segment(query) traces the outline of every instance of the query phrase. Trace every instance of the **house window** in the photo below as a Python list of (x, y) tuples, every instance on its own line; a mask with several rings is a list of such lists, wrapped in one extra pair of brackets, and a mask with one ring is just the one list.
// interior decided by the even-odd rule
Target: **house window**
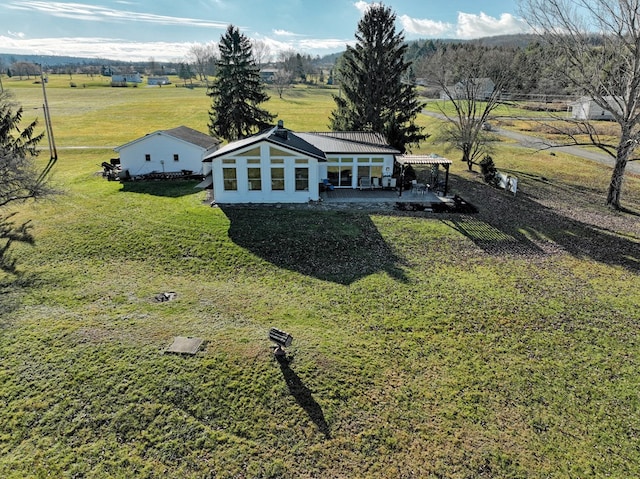
[(285, 177), (284, 168), (276, 167), (278, 168), (271, 168), (271, 187), (272, 191), (285, 190)]
[(352, 173), (353, 165), (328, 166), (327, 171), (328, 178), (330, 182), (334, 185), (339, 186), (352, 186)]
[(179, 162), (179, 154), (174, 154), (173, 157), (174, 162)]
[(248, 189), (253, 191), (254, 190), (262, 190), (261, 181), (261, 168), (247, 168), (248, 178)]
[(237, 176), (235, 168), (223, 168), (223, 186), (225, 191), (237, 191)]
[(145, 154), (145, 161), (150, 162), (151, 160), (151, 155), (149, 154)]
[(308, 191), (309, 187), (309, 168), (295, 168), (295, 191)]

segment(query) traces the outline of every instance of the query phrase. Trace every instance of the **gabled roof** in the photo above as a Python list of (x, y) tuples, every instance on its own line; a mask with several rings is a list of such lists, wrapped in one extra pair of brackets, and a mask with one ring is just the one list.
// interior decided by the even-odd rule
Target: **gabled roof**
[(245, 148), (264, 141), (316, 158), (322, 161), (326, 160), (325, 153), (312, 144), (308, 142), (299, 135), (288, 130), (281, 126), (276, 127), (269, 129), (244, 139), (239, 140), (228, 144), (206, 157), (203, 161), (209, 162), (216, 158)]
[(381, 134), (370, 132), (329, 132), (295, 133), (280, 125), (244, 139), (233, 142), (228, 144), (206, 157), (204, 161), (209, 162), (218, 157), (243, 149), (260, 142), (264, 141), (317, 158), (322, 161), (326, 161), (326, 154), (399, 154), (400, 151), (388, 145)]
[(197, 146), (205, 150), (208, 150), (217, 147), (221, 142), (221, 140), (201, 132), (185, 126), (180, 126), (175, 128), (166, 130), (159, 130), (145, 135), (132, 141), (113, 149), (118, 152), (122, 149), (136, 143), (150, 138), (153, 136), (162, 135), (171, 137)]

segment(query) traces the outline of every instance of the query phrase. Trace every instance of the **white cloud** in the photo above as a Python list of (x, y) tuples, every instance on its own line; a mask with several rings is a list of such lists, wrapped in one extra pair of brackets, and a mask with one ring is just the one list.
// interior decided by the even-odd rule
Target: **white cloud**
[[(157, 61), (183, 61), (188, 55), (190, 48), (195, 44), (190, 42), (137, 42), (123, 39), (111, 38), (67, 37), (61, 38), (33, 38), (27, 39), (8, 36), (0, 36), (0, 43), (3, 53), (14, 54), (27, 54), (61, 56), (68, 56), (129, 61), (147, 61), (151, 56)], [(264, 41), (270, 48), (273, 59), (281, 51), (293, 51), (315, 55), (322, 55), (345, 50), (347, 44), (353, 44), (353, 40), (333, 39), (292, 38), (282, 41), (272, 37), (260, 36), (255, 38)]]
[(7, 34), (11, 37), (15, 38), (19, 38), (21, 39), (25, 37), (25, 34), (22, 32), (16, 32), (8, 31)]
[(273, 31), (274, 35), (279, 36), (292, 37), (297, 36), (301, 36), (295, 33), (280, 29), (274, 29)]
[(370, 6), (370, 5), (368, 2), (364, 1), (359, 1), (353, 4), (363, 15), (366, 11)]
[(11, 54), (27, 54), (111, 59), (127, 61), (145, 61), (152, 56), (158, 61), (178, 61), (185, 58), (193, 43), (165, 42), (137, 42), (112, 38), (98, 38), (76, 37), (54, 38), (20, 39), (7, 36), (0, 36), (0, 42), (3, 46), (3, 52)]
[(446, 36), (450, 33), (453, 32), (454, 26), (448, 23), (426, 19), (420, 19), (412, 18), (407, 15), (403, 15), (399, 17), (403, 29), (408, 33), (430, 37), (441, 37)]
[(19, 0), (10, 2), (5, 5), (9, 9), (28, 11), (34, 11), (56, 17), (67, 18), (78, 20), (104, 22), (139, 22), (177, 26), (186, 26), (225, 29), (230, 22), (214, 21), (190, 18), (176, 17), (113, 9), (99, 6), (77, 3), (49, 2), (43, 1)]
[(506, 13), (502, 14), (499, 18), (492, 17), (482, 12), (479, 15), (460, 12), (458, 14), (458, 24), (456, 32), (456, 37), (464, 39), (471, 39), (491, 36), (524, 33), (531, 31), (525, 21), (510, 14)]
[(354, 3), (355, 8), (359, 10), (361, 14), (365, 14), (368, 9), (374, 5), (382, 5), (382, 3), (380, 2), (371, 2), (371, 3), (361, 0)]

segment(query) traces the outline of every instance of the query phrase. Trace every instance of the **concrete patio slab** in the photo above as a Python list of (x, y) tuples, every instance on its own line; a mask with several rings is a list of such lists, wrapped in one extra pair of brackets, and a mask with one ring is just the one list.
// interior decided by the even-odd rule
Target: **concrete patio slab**
[(195, 355), (202, 345), (204, 340), (200, 338), (184, 337), (179, 336), (174, 338), (173, 342), (165, 351), (165, 353), (186, 354)]

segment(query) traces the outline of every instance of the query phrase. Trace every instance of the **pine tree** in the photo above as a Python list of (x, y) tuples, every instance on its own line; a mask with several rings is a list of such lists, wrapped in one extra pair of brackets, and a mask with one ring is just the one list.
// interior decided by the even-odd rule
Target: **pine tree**
[(396, 16), (390, 8), (380, 4), (372, 4), (360, 21), (355, 35), (357, 42), (354, 47), (348, 46), (343, 57), (339, 75), (342, 94), (334, 97), (337, 107), (331, 114), (330, 127), (336, 131), (371, 131), (381, 133), (391, 145), (404, 152), (427, 137), (415, 123), (415, 119), (420, 112), (423, 106), (418, 100), (417, 92), (414, 85), (402, 81), (406, 76), (411, 63), (404, 61), (404, 55), (407, 48), (402, 32), (396, 34), (395, 23)]
[(15, 206), (28, 200), (42, 198), (54, 193), (47, 183), (47, 175), (36, 168), (35, 159), (38, 153), (37, 146), (45, 133), (35, 134), (37, 122), (33, 121), (24, 128), (20, 128), (23, 112), (21, 106), (14, 111), (15, 104), (10, 94), (6, 92), (0, 92), (0, 271), (15, 272), (15, 260), (10, 259), (9, 250), (14, 242), (31, 244), (35, 241), (30, 232), (29, 221), (19, 224), (14, 223), (12, 218), (19, 212)]
[(210, 121), (208, 126), (210, 133), (230, 141), (246, 137), (271, 125), (275, 116), (257, 106), (270, 98), (264, 91), (264, 84), (261, 80), (258, 67), (255, 63), (252, 53), (252, 45), (250, 41), (245, 35), (240, 33), (237, 27), (230, 25), (222, 36), (219, 45), (220, 59), (217, 63), (217, 76), (207, 94), (212, 98), (212, 106), (209, 112)]

